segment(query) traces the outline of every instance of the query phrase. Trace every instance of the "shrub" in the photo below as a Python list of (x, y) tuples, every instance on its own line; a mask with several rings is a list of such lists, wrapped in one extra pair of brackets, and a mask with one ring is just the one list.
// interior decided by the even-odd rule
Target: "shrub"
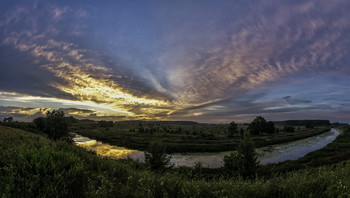
[(166, 154), (166, 148), (161, 142), (157, 141), (150, 143), (150, 144), (147, 151), (145, 153), (145, 161), (148, 166), (153, 170), (163, 170), (169, 167), (170, 166), (170, 162), (171, 156)]
[(231, 155), (225, 155), (223, 160), (224, 164), (224, 168), (228, 176), (231, 176), (235, 174), (236, 172), (237, 174), (238, 168), (238, 162), (237, 164), (238, 160), (238, 156), (237, 153), (232, 152), (232, 153), (229, 154)]
[(283, 130), (286, 132), (294, 132), (294, 127), (292, 126), (285, 126)]
[(59, 151), (50, 146), (44, 146), (42, 145), (38, 148), (33, 147), (31, 148), (24, 148), (26, 147), (19, 148), (13, 157), (12, 162), (8, 164), (0, 170), (2, 173), (2, 177), (0, 177), (0, 185), (3, 186), (2, 182), (6, 181), (5, 191), (0, 193), (11, 195), (11, 194), (20, 197), (81, 197), (84, 193), (84, 187), (87, 181), (83, 164), (79, 157), (72, 153), (71, 152)]
[(237, 151), (237, 153), (232, 153), (228, 156), (224, 156), (224, 167), (229, 175), (231, 175), (237, 170), (240, 175), (246, 178), (250, 178), (254, 176), (256, 173), (258, 167), (257, 154), (255, 150), (255, 147), (253, 142), (247, 133), (246, 132), (243, 139), (238, 146)]

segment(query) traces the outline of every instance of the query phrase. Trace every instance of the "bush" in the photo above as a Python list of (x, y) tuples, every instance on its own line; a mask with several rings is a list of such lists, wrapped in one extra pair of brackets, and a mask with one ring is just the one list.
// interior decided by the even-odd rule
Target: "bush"
[(98, 121), (98, 125), (101, 127), (113, 127), (114, 125), (113, 121), (107, 121), (101, 120), (103, 121)]
[(224, 164), (224, 168), (226, 173), (227, 173), (228, 176), (231, 176), (235, 174), (236, 173), (238, 173), (238, 157), (237, 153), (232, 152), (232, 153), (229, 154), (231, 155), (225, 155), (223, 160)]
[(229, 175), (231, 175), (236, 171), (242, 176), (245, 178), (250, 178), (254, 176), (255, 176), (258, 167), (257, 154), (255, 150), (255, 147), (253, 142), (247, 133), (245, 135), (244, 133), (244, 138), (239, 144), (237, 149), (237, 153), (232, 153), (229, 155), (224, 157), (224, 167)]
[[(5, 167), (1, 168), (0, 186), (4, 186), (6, 186), (2, 193), (0, 189), (0, 193), (11, 195), (11, 194), (20, 197), (81, 197), (84, 193), (84, 187), (87, 181), (82, 161), (75, 154), (63, 151), (58, 151), (54, 148), (42, 145), (38, 148), (33, 147), (31, 148), (19, 148), (13, 157), (11, 163), (8, 163)], [(4, 185), (3, 182), (7, 183)]]
[(166, 154), (166, 148), (161, 142), (157, 141), (150, 143), (150, 144), (147, 151), (145, 153), (145, 161), (148, 166), (153, 170), (163, 170), (170, 167), (170, 162), (171, 156)]
[(283, 130), (286, 132), (294, 132), (294, 127), (292, 126), (285, 126)]

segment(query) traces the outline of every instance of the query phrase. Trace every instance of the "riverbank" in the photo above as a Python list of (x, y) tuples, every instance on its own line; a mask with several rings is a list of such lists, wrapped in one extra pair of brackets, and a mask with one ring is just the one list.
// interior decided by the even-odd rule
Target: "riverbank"
[(195, 169), (175, 169), (171, 171), (158, 173), (150, 171), (142, 164), (126, 160), (114, 160), (102, 158), (74, 145), (59, 141), (54, 141), (41, 136), (16, 129), (0, 126), (0, 196), (5, 197), (128, 197), (247, 197), (345, 197), (350, 193), (350, 162), (336, 164), (331, 166), (327, 165), (317, 168), (308, 168), (283, 174), (271, 174), (268, 178), (258, 176), (251, 180), (245, 180), (241, 177), (235, 177), (229, 178), (220, 176), (217, 172), (211, 179), (204, 176), (201, 168)]
[[(275, 163), (288, 160), (294, 160), (304, 156), (306, 154), (321, 148), (333, 141), (339, 134), (338, 130), (332, 129), (331, 131), (307, 138), (304, 139), (286, 143), (273, 145), (268, 147), (264, 147), (257, 149), (258, 155), (258, 160), (260, 164)], [(129, 158), (136, 161), (144, 162), (144, 151), (133, 150), (104, 143), (76, 134), (71, 134), (76, 136), (73, 139), (77, 145), (93, 151), (99, 155), (105, 157), (117, 158), (118, 159), (122, 158), (124, 159)], [(223, 166), (222, 164), (224, 156), (229, 155), (233, 151), (226, 151), (224, 152), (219, 152), (185, 153), (187, 154), (179, 153), (172, 154), (171, 163), (176, 167), (180, 166), (193, 167), (199, 163), (204, 167), (209, 168), (219, 168)]]
[[(72, 132), (106, 143), (113, 145), (117, 145), (131, 149), (140, 150), (146, 150), (150, 142), (155, 141), (161, 141), (167, 146), (167, 153), (208, 152), (218, 152), (235, 150), (241, 140), (241, 136), (227, 137), (226, 133), (227, 129), (221, 125), (207, 125), (199, 126), (195, 125), (191, 126), (186, 125), (168, 126), (164, 127), (166, 130), (161, 129), (161, 127), (155, 127), (154, 132), (150, 133), (140, 132), (134, 128), (139, 126), (118, 125), (111, 127), (99, 127), (91, 124), (91, 126), (73, 125)], [(267, 134), (252, 136), (254, 142), (256, 147), (261, 147), (294, 141), (321, 134), (330, 130), (330, 127), (324, 126), (318, 126), (311, 129), (303, 127), (294, 127), (297, 129), (293, 132), (283, 132), (281, 126), (278, 134)], [(247, 131), (246, 126), (241, 125), (240, 128)], [(181, 130), (181, 133), (171, 132), (175, 130), (177, 131)]]
[(291, 160), (275, 164), (269, 164), (265, 166), (261, 167), (263, 172), (268, 172), (269, 175), (272, 169), (276, 173), (281, 173), (286, 172), (303, 169), (311, 167), (317, 167), (325, 165), (334, 164), (350, 159), (350, 126), (344, 126), (337, 128), (340, 132), (340, 133), (335, 140), (321, 149), (309, 153), (303, 157), (299, 159), (295, 160)]

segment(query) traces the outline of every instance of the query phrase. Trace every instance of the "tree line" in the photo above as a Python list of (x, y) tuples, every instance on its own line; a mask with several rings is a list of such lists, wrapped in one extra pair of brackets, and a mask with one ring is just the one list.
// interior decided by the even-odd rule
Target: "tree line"
[(68, 120), (64, 116), (64, 112), (61, 110), (55, 110), (51, 111), (47, 111), (46, 117), (39, 117), (33, 120), (33, 122), (38, 130), (48, 135), (48, 137), (54, 139), (54, 140), (66, 137), (68, 136), (68, 130), (69, 124)]
[[(274, 134), (277, 131), (275, 126), (274, 122), (270, 121), (266, 121), (266, 119), (261, 116), (257, 116), (249, 125), (248, 127), (248, 131), (249, 131), (251, 135), (261, 135), (264, 133), (270, 134)], [(232, 136), (239, 134), (243, 135), (244, 131), (242, 127), (239, 132), (238, 127), (238, 125), (233, 121), (229, 124), (228, 129), (228, 133), (229, 137)]]

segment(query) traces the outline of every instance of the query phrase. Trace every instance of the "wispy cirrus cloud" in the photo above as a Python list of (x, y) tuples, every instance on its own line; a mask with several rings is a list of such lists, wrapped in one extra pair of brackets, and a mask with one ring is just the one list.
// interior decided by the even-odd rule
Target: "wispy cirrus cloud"
[(313, 101), (309, 100), (304, 100), (300, 99), (292, 98), (292, 96), (286, 96), (282, 98), (283, 100), (284, 101), (289, 104), (291, 105), (302, 104), (309, 104)]
[[(127, 90), (123, 89), (119, 84), (112, 79), (111, 69), (91, 63), (84, 56), (84, 50), (74, 49), (73, 44), (64, 42), (58, 42), (50, 40), (45, 45), (39, 45), (29, 42), (17, 42), (17, 38), (10, 37), (4, 40), (7, 44), (12, 43), (20, 50), (31, 54), (42, 62), (41, 67), (46, 69), (52, 73), (59, 81), (50, 83), (51, 86), (68, 95), (72, 99), (79, 101), (104, 105), (112, 110), (113, 114), (117, 116), (118, 114), (124, 116), (148, 118), (154, 114), (161, 113), (166, 114), (169, 110), (172, 104), (168, 101), (159, 99), (153, 99), (134, 95)], [(130, 111), (137, 105), (142, 106), (137, 112)]]
[[(93, 3), (61, 2), (7, 3), (6, 9), (1, 7), (0, 35), (3, 39), (0, 45), (0, 90), (5, 93), (16, 92), (15, 96), (0, 95), (0, 104), (8, 105), (11, 97), (16, 104), (22, 101), (44, 101), (54, 107), (61, 105), (68, 109), (79, 108), (87, 111), (66, 111), (73, 114), (112, 119), (113, 115), (118, 119), (185, 119), (222, 121), (231, 116), (243, 120), (260, 113), (270, 115), (289, 115), (297, 112), (325, 110), (339, 112), (340, 101), (332, 100), (333, 104), (313, 99), (310, 95), (298, 94), (287, 87), (289, 82), (301, 75), (307, 76), (328, 74), (343, 76), (348, 75), (350, 36), (350, 16), (349, 12), (350, 4), (346, 0), (326, 1), (286, 1), (269, 0), (260, 2), (204, 2), (200, 4), (192, 2), (182, 2), (175, 4), (162, 2), (133, 4), (123, 2)], [(252, 98), (250, 94), (265, 89), (270, 98), (259, 101)], [(274, 98), (269, 88), (274, 89), (276, 85), (285, 85), (287, 89)], [(328, 93), (343, 97), (348, 96), (337, 86)], [(319, 86), (328, 86), (329, 82), (318, 81)], [(327, 94), (318, 94), (323, 98)], [(320, 88), (318, 93), (325, 93)]]
[(0, 114), (3, 115), (17, 115), (15, 116), (21, 115), (25, 116), (28, 115), (32, 115), (39, 112), (41, 113), (45, 113), (47, 109), (39, 108), (21, 107), (9, 106), (3, 107), (5, 106), (0, 106)]
[(348, 12), (339, 12), (346, 2), (338, 1), (329, 8), (326, 3), (308, 1), (303, 3), (298, 2), (287, 4), (276, 1), (263, 1), (265, 2), (249, 7), (249, 13), (238, 20), (228, 24), (228, 28), (216, 33), (222, 34), (223, 41), (218, 43), (214, 48), (201, 50), (195, 53), (189, 64), (172, 70), (178, 78), (174, 78), (174, 86), (178, 86), (179, 94), (186, 101), (204, 101), (209, 99), (230, 97), (265, 86), (269, 83), (280, 81), (286, 76), (307, 72), (315, 73), (331, 71), (347, 67), (340, 61), (349, 61), (347, 57), (349, 50), (347, 46), (350, 44), (349, 32), (350, 24), (345, 22), (343, 18), (350, 18)]
[[(157, 114), (166, 115), (172, 104), (163, 96), (139, 92), (137, 88), (133, 90), (126, 89), (122, 87), (125, 80), (123, 76), (118, 74), (113, 73), (112, 69), (104, 66), (96, 65), (97, 60), (92, 58), (97, 54), (91, 54), (93, 50), (79, 49), (75, 44), (68, 42), (61, 42), (55, 41), (43, 33), (38, 36), (34, 36), (35, 32), (30, 32), (26, 34), (16, 32), (12, 33), (2, 41), (4, 44), (13, 46), (22, 52), (31, 55), (40, 68), (45, 69), (57, 78), (48, 84), (65, 95), (61, 94), (62, 99), (70, 99), (88, 103), (92, 103), (104, 106), (113, 111), (108, 113), (116, 116), (121, 115), (125, 117), (151, 118)], [(54, 21), (59, 21), (62, 16), (66, 13), (67, 8), (61, 9), (57, 8), (53, 8), (51, 14)], [(123, 85), (128, 87), (127, 83)]]
[(27, 107), (9, 106), (0, 106), (0, 121), (7, 117), (13, 117), (14, 119), (14, 121), (30, 121), (37, 117), (44, 116), (47, 112), (50, 109), (46, 108), (42, 108), (38, 107), (38, 108), (31, 107)]

